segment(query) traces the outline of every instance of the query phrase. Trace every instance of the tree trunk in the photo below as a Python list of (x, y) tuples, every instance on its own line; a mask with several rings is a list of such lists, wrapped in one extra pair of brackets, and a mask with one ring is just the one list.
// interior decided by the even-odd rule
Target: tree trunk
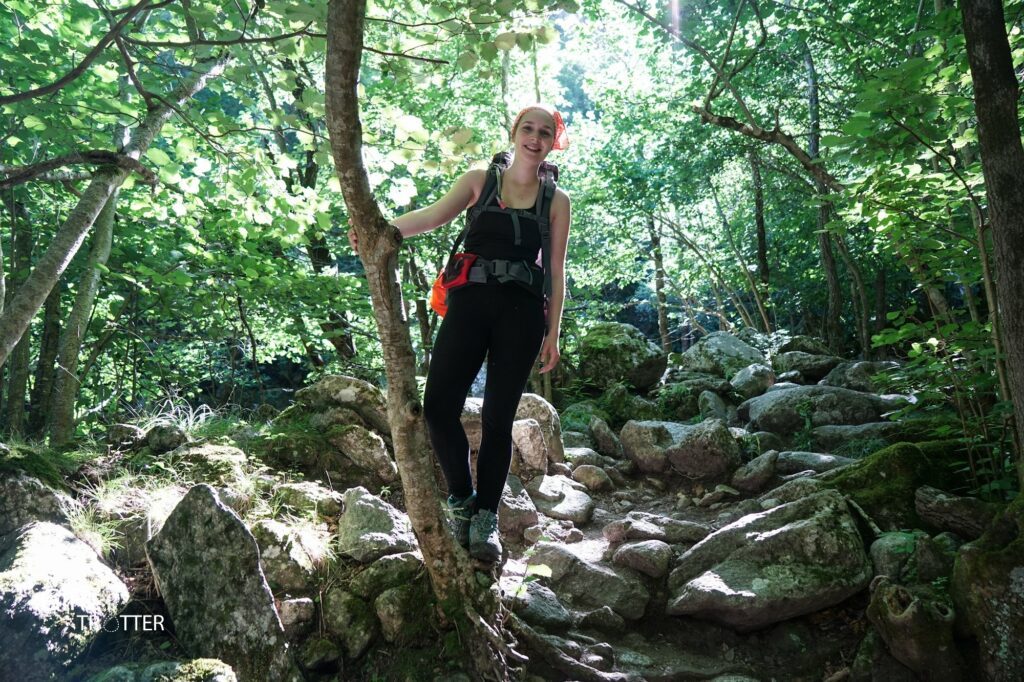
[(655, 271), (655, 287), (659, 332), (662, 350), (667, 353), (671, 351), (671, 342), (669, 332), (667, 309), (667, 299), (665, 291), (665, 275), (661, 242), (661, 236), (655, 224), (653, 215), (648, 217), (647, 225), (652, 247), (652, 253)]
[[(840, 320), (843, 296), (838, 272), (827, 226), (832, 210), (831, 203), (822, 199), (817, 221), (819, 253), (827, 284), (828, 300), (825, 324), (825, 334), (827, 342), (833, 352), (840, 352), (843, 346)], [(820, 137), (819, 89), (816, 68), (808, 46), (802, 40), (802, 47), (807, 78), (807, 93), (810, 130), (808, 146), (808, 155), (815, 160), (819, 158)], [(817, 193), (823, 197), (827, 194), (827, 188), (822, 182), (816, 181)]]
[[(8, 365), (8, 379), (6, 397), (5, 422), (9, 433), (21, 435), (25, 429), (25, 399), (30, 371), (31, 335), (29, 334), (20, 340), (15, 347)], [(13, 227), (11, 290), (12, 300), (18, 296), (24, 286), (31, 270), (34, 238), (28, 213), (22, 203), (12, 200), (10, 207)]]
[(75, 431), (74, 410), (80, 387), (78, 369), (81, 347), (99, 287), (103, 269), (110, 255), (115, 221), (118, 190), (115, 189), (96, 219), (91, 249), (78, 283), (74, 304), (65, 323), (59, 346), (57, 369), (53, 384), (49, 422), (50, 443), (60, 447), (71, 441)]
[(61, 286), (53, 287), (45, 302), (39, 356), (36, 366), (34, 382), (30, 397), (30, 405), (28, 417), (27, 433), (30, 437), (39, 438), (44, 433), (46, 417), (50, 411), (55, 365), (59, 346), (60, 328)]
[(880, 267), (876, 274), (874, 286), (874, 314), (875, 318), (874, 322), (873, 331), (876, 334), (881, 332), (887, 326), (888, 322), (887, 316), (888, 310), (886, 289), (887, 291), (887, 275), (884, 267)]
[(758, 277), (767, 294), (770, 277), (770, 271), (767, 256), (767, 245), (764, 203), (763, 182), (760, 168), (761, 164), (757, 150), (752, 148), (748, 154), (750, 163), (755, 205), (755, 221), (757, 240), (757, 251)]
[[(106, 167), (98, 170), (76, 205), (59, 229), (28, 279), (0, 318), (0, 367), (4, 364), (61, 275), (77, 252), (100, 211), (114, 191), (123, 183), (129, 171), (120, 167)], [(196, 93), (203, 89), (208, 81), (221, 73), (229, 58), (229, 54), (225, 52), (219, 56), (196, 65), (180, 86), (166, 97), (169, 103), (161, 103), (149, 110), (144, 120), (132, 133), (131, 139), (121, 152), (132, 158), (139, 159), (158, 135), (165, 122)]]
[(332, 152), (348, 213), (360, 245), (359, 255), (364, 265), (385, 362), (388, 412), (394, 450), (402, 483), (407, 511), (442, 611), (462, 631), (477, 678), (506, 679), (508, 674), (507, 656), (515, 654), (504, 644), (493, 606), (485, 606), (485, 590), (477, 584), (468, 555), (459, 548), (445, 528), (415, 376), (415, 359), (398, 280), (397, 253), (402, 240), (399, 231), (384, 219), (372, 195), (362, 157), (362, 132), (356, 89), (361, 61), (366, 0), (329, 0), (325, 75), (326, 113)]
[[(1001, 0), (961, 0), (960, 4), (973, 83), (982, 165), (995, 251), (1000, 321), (1006, 355), (1007, 376), (1017, 428), (1024, 423), (1024, 298), (1021, 294), (1024, 289), (1024, 195), (1020, 191), (1020, 180), (1024, 175), (1024, 150), (1018, 118), (1019, 86), (1012, 62)], [(1017, 465), (1019, 485), (1024, 490), (1024, 453), (1017, 440)]]
[(841, 258), (846, 266), (852, 280), (851, 286), (856, 317), (859, 342), (861, 347), (861, 356), (866, 359), (871, 359), (872, 354), (870, 326), (870, 309), (867, 291), (860, 268), (849, 249), (842, 235), (837, 234), (833, 236), (835, 242)]
[(773, 332), (766, 307), (762, 299), (758, 284), (755, 280), (745, 259), (736, 244), (732, 231), (731, 225), (719, 200), (714, 184), (709, 181), (709, 185), (711, 190), (714, 203), (721, 222), (723, 231), (729, 244), (730, 248), (737, 260), (750, 289), (759, 313), (763, 326), (762, 332), (769, 333)]

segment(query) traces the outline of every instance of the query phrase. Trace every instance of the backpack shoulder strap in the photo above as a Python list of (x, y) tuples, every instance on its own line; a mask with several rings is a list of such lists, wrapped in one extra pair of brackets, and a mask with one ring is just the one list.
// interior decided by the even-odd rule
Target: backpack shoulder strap
[(551, 254), (550, 211), (556, 187), (557, 169), (553, 172), (547, 168), (542, 168), (541, 183), (541, 190), (537, 203), (537, 212), (536, 216), (541, 238), (542, 264), (544, 275), (544, 297), (550, 297), (552, 290), (552, 282), (550, 262)]
[(498, 193), (500, 185), (500, 174), (503, 166), (496, 155), (487, 169), (484, 184), (476, 201), (466, 212), (464, 227), (453, 244), (449, 257), (454, 255), (462, 244), (479, 215)]

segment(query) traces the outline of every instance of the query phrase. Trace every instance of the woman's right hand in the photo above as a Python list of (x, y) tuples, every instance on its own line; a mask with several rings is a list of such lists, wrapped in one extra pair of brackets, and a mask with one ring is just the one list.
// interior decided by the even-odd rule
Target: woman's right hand
[(354, 228), (350, 228), (348, 232), (348, 238), (349, 242), (352, 247), (353, 251), (358, 255), (358, 238)]

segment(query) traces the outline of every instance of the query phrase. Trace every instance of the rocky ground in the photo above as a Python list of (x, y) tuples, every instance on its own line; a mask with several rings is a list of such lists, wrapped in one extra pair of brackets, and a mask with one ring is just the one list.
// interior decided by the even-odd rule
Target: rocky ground
[[(521, 627), (518, 638), (532, 679), (758, 680), (1009, 679), (1024, 666), (1024, 585), (1018, 575), (1024, 562), (1024, 504), (996, 505), (971, 498), (949, 467), (960, 455), (957, 442), (932, 440), (933, 422), (888, 419), (913, 397), (878, 394), (875, 380), (891, 364), (842, 361), (811, 338), (712, 333), (684, 355), (668, 358), (630, 327), (603, 324), (581, 353), (580, 369), (594, 393), (559, 413), (538, 395), (524, 395), (514, 429), (514, 467), (498, 514), (506, 551), (500, 566), (478, 568)], [(297, 394), (295, 404), (264, 427), (237, 430), (220, 438), (196, 439), (173, 425), (111, 427), (108, 454), (77, 473), (72, 495), (24, 474), (0, 474), (0, 644), (5, 652), (4, 679), (177, 680), (398, 680), (471, 679), (457, 667), (458, 633), (441, 627), (407, 516), (391, 451), (383, 394), (370, 384), (346, 377), (329, 377)], [(479, 400), (468, 400), (463, 420), (472, 444), (480, 442)], [(117, 547), (101, 542), (104, 531), (117, 536)]]

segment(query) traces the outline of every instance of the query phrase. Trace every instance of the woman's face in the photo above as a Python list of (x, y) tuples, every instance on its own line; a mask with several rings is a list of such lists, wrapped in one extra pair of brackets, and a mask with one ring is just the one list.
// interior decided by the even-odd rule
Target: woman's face
[(542, 161), (552, 149), (554, 142), (555, 123), (553, 117), (545, 111), (538, 109), (531, 109), (521, 117), (513, 135), (513, 143), (517, 154), (523, 154), (524, 158), (538, 161)]

